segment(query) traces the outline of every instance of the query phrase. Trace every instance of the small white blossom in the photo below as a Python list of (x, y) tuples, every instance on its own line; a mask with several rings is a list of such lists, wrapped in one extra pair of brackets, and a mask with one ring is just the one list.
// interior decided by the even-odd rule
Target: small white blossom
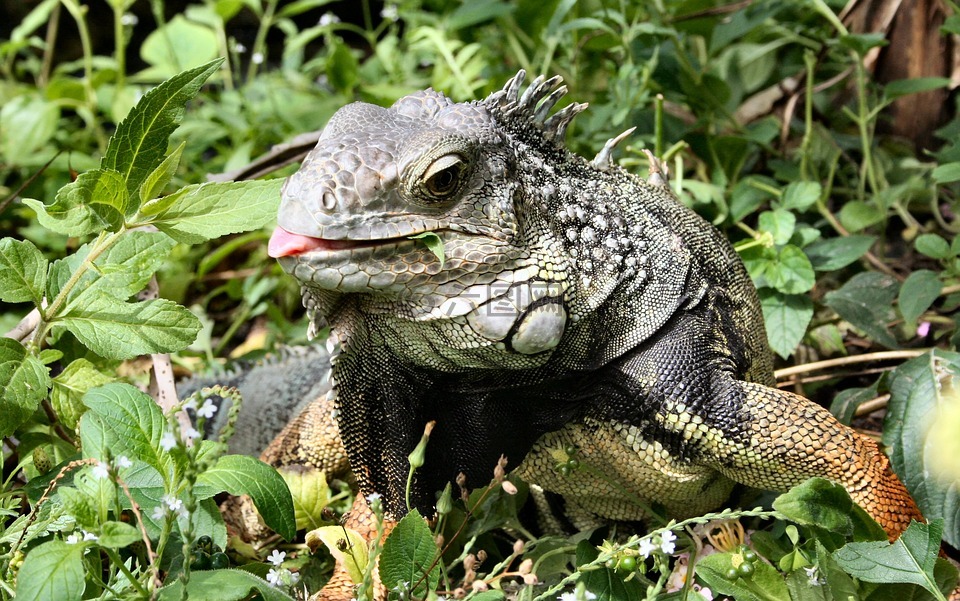
[(296, 584), (299, 581), (300, 577), (298, 573), (290, 572), (288, 570), (288, 576), (289, 582), (291, 586)]
[(270, 555), (267, 559), (272, 564), (279, 567), (283, 562), (287, 553), (274, 549)]
[(239, 42), (235, 42), (233, 46), (233, 50), (237, 53), (240, 54), (245, 53), (247, 49), (246, 46)]
[(644, 558), (649, 557), (651, 553), (657, 549), (657, 545), (654, 544), (651, 539), (647, 538), (642, 538), (639, 544), (638, 553)]
[(207, 399), (200, 408), (196, 410), (197, 415), (208, 419), (213, 417), (217, 413), (218, 408), (211, 399)]
[(697, 592), (708, 601), (713, 601), (714, 596), (710, 588), (704, 587), (697, 589), (695, 584), (694, 589)]
[(183, 405), (183, 410), (191, 410), (195, 411), (197, 409), (196, 398), (189, 398)]
[(180, 516), (186, 516), (187, 513), (182, 500), (172, 495), (164, 495), (161, 500), (171, 512)]
[(163, 505), (155, 506), (151, 515), (152, 518), (157, 521), (162, 520), (166, 518), (166, 510)]
[(819, 577), (819, 571), (817, 566), (803, 568), (811, 585), (818, 586), (822, 584), (822, 582)]
[(135, 25), (140, 21), (137, 15), (130, 13), (124, 13), (121, 18), (121, 24), (125, 26), (131, 26)]
[(122, 455), (117, 457), (114, 464), (118, 469), (130, 468), (133, 464), (131, 460), (127, 457)]
[(82, 531), (83, 533), (83, 541), (94, 541), (99, 540), (97, 536), (91, 533), (86, 531)]
[(188, 427), (183, 433), (186, 438), (193, 439), (197, 439), (201, 437), (201, 433), (192, 427)]
[(104, 479), (109, 477), (109, 466), (104, 462), (98, 462), (93, 468), (91, 473), (95, 479), (100, 480)]
[(71, 545), (76, 544), (81, 541), (81, 533), (74, 532), (67, 537), (66, 543)]
[(380, 499), (381, 499), (381, 495), (375, 492), (370, 494), (365, 497), (368, 503), (368, 504), (372, 504), (376, 501)]
[[(582, 598), (580, 597), (579, 598), (577, 592), (572, 591), (562, 593), (558, 598), (559, 601), (578, 601)], [(597, 598), (595, 594), (589, 591), (584, 590), (583, 593), (582, 599), (587, 601), (591, 601)]]
[(281, 575), (281, 571), (273, 568), (271, 568), (266, 575), (266, 579), (268, 583), (275, 587), (280, 586)]
[(398, 19), (399, 15), (397, 6), (393, 4), (387, 4), (381, 11), (380, 15), (383, 19), (391, 21), (395, 21)]
[(259, 52), (255, 53), (251, 56), (251, 61), (255, 64), (262, 64), (264, 61), (264, 57), (263, 53)]
[(328, 26), (340, 22), (339, 17), (334, 14), (330, 12), (325, 12), (320, 18), (318, 22), (319, 26), (323, 27)]
[(160, 443), (161, 448), (166, 451), (169, 451), (177, 445), (177, 441), (174, 435), (171, 431), (166, 431), (161, 438)]
[(661, 543), (660, 548), (663, 553), (668, 555), (672, 554), (675, 550), (675, 542), (677, 537), (674, 533), (670, 531), (665, 531), (661, 537)]

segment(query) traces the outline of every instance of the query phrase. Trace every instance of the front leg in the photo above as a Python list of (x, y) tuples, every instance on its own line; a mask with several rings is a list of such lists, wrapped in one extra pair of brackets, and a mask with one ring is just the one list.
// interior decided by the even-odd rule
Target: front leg
[(918, 507), (901, 481), (891, 469), (889, 460), (874, 441), (843, 425), (826, 409), (799, 395), (758, 384), (728, 379), (717, 387), (720, 398), (736, 399), (732, 404), (740, 407), (742, 430), (735, 436), (723, 435), (715, 452), (717, 469), (730, 478), (750, 486), (783, 492), (811, 477), (822, 477), (838, 483), (846, 489), (853, 500), (866, 510), (884, 529), (892, 541), (904, 531), (912, 520), (925, 521)]

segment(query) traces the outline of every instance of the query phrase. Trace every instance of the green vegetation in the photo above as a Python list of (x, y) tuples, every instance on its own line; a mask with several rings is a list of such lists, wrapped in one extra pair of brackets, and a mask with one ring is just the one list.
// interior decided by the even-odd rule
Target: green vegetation
[[(959, 374), (960, 240), (957, 235), (960, 118), (944, 123), (936, 152), (917, 152), (909, 143), (877, 133), (894, 101), (948, 86), (945, 78), (919, 78), (880, 84), (866, 65), (871, 50), (886, 44), (882, 33), (852, 33), (836, 18), (837, 2), (759, 1), (735, 11), (702, 3), (502, 0), (389, 2), (379, 14), (365, 1), (357, 24), (325, 12), (327, 0), (205, 0), (168, 19), (161, 1), (145, 6), (156, 26), (138, 48), (128, 47), (134, 27), (133, 0), (109, 0), (112, 49), (96, 55), (87, 12), (102, 0), (42, 0), (0, 43), (0, 219), (5, 236), (0, 242), (0, 345), (0, 432), (4, 437), (4, 476), (0, 499), (0, 599), (147, 598), (289, 599), (317, 589), (330, 573), (330, 554), (344, 559), (363, 599), (372, 594), (372, 559), (379, 557), (384, 583), (396, 600), (463, 595), (476, 600), (582, 598), (622, 599), (727, 596), (743, 599), (945, 598), (957, 573), (937, 552), (941, 539), (960, 547), (959, 407), (954, 377)], [(129, 384), (149, 384), (138, 355), (172, 353), (177, 370), (216, 370), (228, 355), (250, 357), (277, 344), (303, 343), (306, 329), (295, 284), (266, 259), (266, 242), (284, 170), (252, 183), (204, 183), (207, 174), (232, 170), (298, 133), (319, 129), (338, 107), (357, 99), (383, 104), (430, 85), (458, 100), (480, 98), (520, 69), (565, 76), (570, 100), (591, 102), (568, 135), (571, 149), (591, 157), (608, 139), (633, 126), (619, 162), (638, 174), (647, 169), (646, 149), (665, 159), (676, 194), (733, 239), (760, 291), (772, 349), (800, 375), (812, 372), (812, 359), (832, 360), (802, 388), (847, 422), (885, 407), (881, 436), (893, 463), (932, 523), (914, 525), (893, 545), (838, 487), (815, 479), (756, 508), (652, 525), (647, 533), (586, 532), (570, 538), (532, 536), (516, 516), (527, 488), (500, 471), (483, 490), (443, 492), (433, 528), (412, 513), (370, 550), (329, 518), (326, 506), (342, 512), (348, 501), (316, 476), (281, 474), (254, 459), (224, 454), (240, 399), (223, 431), (200, 435), (213, 411), (205, 393), (159, 404)], [(275, 536), (258, 549), (229, 537), (213, 497), (224, 492), (249, 495)], [(857, 369), (871, 358), (902, 363), (888, 372), (838, 373), (838, 365)], [(558, 450), (558, 472), (573, 479), (582, 469), (575, 450)], [(79, 38), (80, 58), (57, 61), (58, 35)], [(257, 24), (248, 49), (234, 39), (236, 22), (252, 17)], [(183, 420), (186, 405), (199, 417), (195, 430)], [(943, 32), (960, 33), (960, 17), (952, 16)], [(442, 257), (442, 246), (427, 237), (420, 242)], [(303, 545), (295, 530), (311, 529)]]

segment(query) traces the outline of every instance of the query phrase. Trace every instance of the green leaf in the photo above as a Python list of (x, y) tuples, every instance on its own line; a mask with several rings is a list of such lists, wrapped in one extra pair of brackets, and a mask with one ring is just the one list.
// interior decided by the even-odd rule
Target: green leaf
[(264, 580), (249, 572), (237, 569), (192, 571), (187, 588), (187, 596), (183, 595), (183, 584), (179, 579), (161, 588), (158, 597), (159, 601), (178, 601), (183, 598), (188, 598), (192, 601), (240, 601), (252, 598), (254, 593), (265, 601), (293, 601), (292, 597), (272, 586)]
[(11, 435), (21, 424), (31, 416), (45, 397), (51, 384), (48, 370), (37, 357), (29, 353), (18, 341), (0, 336), (0, 405), (3, 409), (0, 413), (0, 438)]
[[(644, 595), (644, 587), (635, 578), (626, 582), (622, 576), (611, 569), (601, 566), (599, 569), (582, 572), (580, 578), (587, 590), (596, 596), (596, 601), (615, 601), (631, 599), (641, 599)], [(599, 555), (598, 549), (587, 540), (581, 540), (578, 544), (576, 550), (576, 566), (583, 566), (596, 560)]]
[(26, 240), (20, 241), (10, 238), (3, 238), (0, 242), (0, 300), (10, 303), (30, 301), (37, 307), (41, 306), (43, 299), (48, 267), (48, 263), (44, 256), (34, 244)]
[(796, 223), (796, 218), (793, 213), (785, 209), (775, 209), (770, 211), (765, 211), (760, 214), (758, 218), (758, 229), (762, 232), (768, 232), (773, 238), (774, 244), (778, 245), (783, 245), (787, 243), (793, 234)]
[(845, 236), (816, 241), (803, 249), (807, 255), (814, 269), (818, 271), (834, 271), (847, 266), (866, 254), (877, 239), (877, 236), (855, 235)]
[(240, 455), (227, 455), (220, 458), (214, 466), (199, 475), (197, 485), (208, 485), (219, 491), (226, 491), (233, 495), (249, 495), (267, 526), (271, 528), (286, 540), (290, 540), (296, 535), (296, 524), (294, 518), (294, 507), (289, 488), (276, 469), (252, 457)]
[(734, 560), (739, 554), (726, 552), (713, 554), (698, 559), (695, 568), (696, 573), (709, 587), (715, 595), (719, 593), (733, 597), (738, 601), (790, 601), (791, 597), (782, 576), (775, 568), (763, 561), (759, 560), (753, 563), (754, 571), (750, 578), (739, 577), (733, 580), (727, 579), (726, 574), (734, 565)]
[(960, 180), (960, 162), (952, 162), (940, 165), (933, 170), (932, 175), (936, 184), (945, 184), (954, 182)]
[(82, 236), (97, 233), (104, 230), (117, 231), (123, 224), (124, 211), (127, 205), (128, 198), (121, 174), (113, 170), (100, 168), (82, 173), (76, 180), (64, 186), (58, 191), (53, 204), (48, 206), (34, 199), (24, 199), (24, 203), (36, 211), (38, 221), (45, 227), (55, 232), (71, 236)]
[(12, 166), (22, 165), (32, 155), (43, 149), (56, 133), (60, 115), (60, 107), (58, 103), (48, 101), (40, 92), (22, 94), (13, 93), (12, 97), (6, 94), (0, 112), (0, 152), (6, 164)]
[(419, 240), (429, 251), (435, 255), (440, 262), (442, 266), (445, 261), (445, 253), (443, 241), (439, 235), (433, 232), (425, 232), (417, 235), (408, 236), (409, 239)]
[(956, 459), (960, 454), (960, 443), (956, 434), (960, 431), (960, 379), (960, 354), (938, 349), (900, 365), (889, 376), (890, 397), (883, 429), (883, 444), (887, 447), (893, 470), (898, 474), (928, 519), (943, 519), (944, 539), (953, 546), (960, 546), (960, 492), (956, 483), (960, 478)]
[[(305, 537), (306, 544), (312, 549), (318, 548), (320, 543), (324, 544), (333, 557), (345, 567), (354, 584), (362, 583), (365, 570), (369, 561), (369, 555), (366, 541), (360, 534), (353, 530), (342, 526), (325, 526), (308, 532)], [(341, 541), (346, 543), (343, 547)]]
[(99, 537), (97, 542), (100, 546), (112, 548), (122, 548), (142, 540), (139, 530), (130, 524), (116, 521), (108, 521), (101, 526)]
[(158, 228), (179, 242), (194, 244), (228, 234), (237, 233), (259, 228), (276, 217), (279, 204), (281, 179), (237, 182), (207, 183), (185, 187), (171, 196), (175, 197), (171, 204), (158, 213), (150, 222)]
[(899, 284), (893, 277), (875, 272), (866, 272), (855, 275), (838, 290), (825, 294), (824, 303), (838, 313), (842, 318), (863, 331), (876, 341), (890, 348), (894, 348), (898, 345), (887, 325), (895, 319), (892, 304), (897, 295)]
[(765, 276), (771, 286), (786, 294), (799, 294), (807, 292), (812, 289), (815, 284), (815, 274), (809, 260), (804, 252), (794, 245), (786, 245), (780, 250), (777, 261), (768, 267)]
[(152, 67), (138, 74), (139, 77), (156, 79), (169, 77), (184, 69), (194, 68), (190, 72), (205, 68), (213, 63), (205, 62), (215, 58), (219, 51), (216, 35), (211, 28), (188, 20), (183, 15), (176, 15), (162, 27), (156, 29), (149, 34), (140, 47), (140, 57)]
[(90, 298), (85, 298), (85, 302), (58, 319), (56, 323), (63, 325), (92, 351), (108, 359), (127, 359), (146, 354), (171, 352), (184, 349), (193, 342), (201, 327), (199, 320), (187, 309), (167, 299), (158, 299), (135, 303), (124, 303), (101, 293)]
[(862, 57), (872, 48), (885, 46), (889, 43), (883, 33), (864, 33), (860, 34), (848, 34), (840, 36), (839, 40), (842, 45), (851, 49), (857, 54)]
[(919, 270), (911, 273), (902, 284), (899, 292), (898, 301), (901, 312), (905, 320), (910, 327), (915, 326), (917, 320), (933, 303), (939, 296), (943, 288), (943, 284), (935, 272), (928, 270)]
[(16, 601), (79, 601), (82, 597), (85, 586), (83, 563), (83, 554), (89, 545), (83, 544), (71, 544), (58, 540), (54, 540), (42, 544), (30, 551), (27, 555), (17, 577)]
[(148, 464), (161, 474), (167, 473), (170, 460), (169, 455), (160, 452), (160, 441), (167, 423), (159, 407), (153, 399), (129, 384), (113, 382), (91, 390), (82, 398), (89, 411), (80, 419), (80, 433), (84, 456), (105, 460), (108, 453), (113, 457), (124, 455), (136, 458)]
[(822, 186), (817, 182), (802, 181), (789, 184), (784, 190), (781, 199), (781, 208), (786, 209), (800, 211), (806, 211), (815, 204), (822, 194)]
[(855, 200), (846, 202), (840, 210), (839, 217), (842, 225), (850, 232), (858, 232), (870, 226), (881, 222), (885, 217), (885, 213), (873, 203), (869, 204), (862, 201)]
[(942, 522), (938, 520), (928, 524), (912, 522), (906, 531), (893, 544), (882, 541), (862, 542), (852, 542), (833, 553), (833, 557), (841, 567), (851, 575), (864, 581), (878, 583), (890, 583), (905, 582), (920, 585), (937, 597), (940, 593), (934, 574), (934, 569), (940, 546)]
[(332, 50), (329, 54), (326, 63), (326, 73), (329, 81), (336, 90), (346, 95), (351, 95), (358, 78), (359, 64), (351, 49), (345, 44), (341, 42), (335, 42)]
[(86, 359), (81, 358), (73, 361), (59, 374), (52, 379), (51, 404), (59, 419), (68, 430), (72, 431), (76, 427), (80, 417), (85, 410), (82, 400), (83, 395), (91, 389), (105, 384), (112, 381), (112, 377), (98, 371), (91, 362)]
[(432, 565), (440, 553), (429, 527), (415, 508), (400, 520), (385, 542), (380, 557), (379, 569), (381, 581), (388, 590), (394, 589), (399, 583), (406, 583), (410, 590), (410, 596), (414, 598), (425, 598), (428, 592), (435, 590), (440, 576), (440, 568)]
[[(143, 97), (118, 126), (108, 145), (101, 163), (101, 169), (113, 169), (121, 174), (130, 198), (134, 198), (142, 183), (163, 161), (169, 137), (178, 126), (183, 116), (186, 103), (197, 95), (202, 85), (222, 64), (223, 59), (215, 59), (172, 77), (147, 93)], [(207, 60), (194, 54), (194, 60)], [(178, 15), (167, 26), (182, 18)], [(180, 46), (188, 40), (178, 41), (176, 46)]]
[(917, 251), (929, 257), (937, 259), (943, 259), (950, 258), (953, 254), (947, 241), (937, 234), (923, 234), (918, 236), (914, 243)]
[(296, 530), (312, 530), (320, 527), (323, 523), (322, 512), (330, 500), (330, 489), (327, 483), (325, 473), (320, 470), (303, 470), (281, 469), (280, 473), (290, 490), (294, 507), (296, 526)]
[(897, 80), (887, 83), (884, 88), (884, 95), (891, 100), (907, 95), (929, 91), (947, 87), (951, 82), (950, 78), (938, 77), (921, 77), (916, 78)]
[(162, 192), (178, 169), (186, 141), (184, 141), (175, 149), (147, 176), (139, 190), (139, 195), (141, 202), (140, 212), (145, 215), (150, 215), (160, 211), (163, 207), (161, 206), (163, 199), (156, 199)]
[(786, 295), (768, 288), (761, 288), (759, 293), (768, 339), (773, 350), (784, 359), (788, 358), (794, 351), (802, 339), (813, 316), (813, 304), (809, 297), (801, 295)]
[(814, 526), (849, 536), (853, 531), (853, 524), (850, 517), (850, 512), (853, 504), (847, 492), (842, 486), (821, 478), (811, 478), (776, 498), (773, 503), (773, 508), (785, 515), (788, 519), (801, 525)]

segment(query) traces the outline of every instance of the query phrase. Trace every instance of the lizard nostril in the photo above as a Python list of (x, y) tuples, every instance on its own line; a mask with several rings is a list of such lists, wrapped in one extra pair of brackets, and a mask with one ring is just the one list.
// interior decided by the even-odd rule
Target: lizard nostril
[(321, 199), (323, 208), (328, 211), (331, 211), (336, 208), (337, 200), (335, 195), (332, 191), (328, 190), (322, 194), (322, 199)]

